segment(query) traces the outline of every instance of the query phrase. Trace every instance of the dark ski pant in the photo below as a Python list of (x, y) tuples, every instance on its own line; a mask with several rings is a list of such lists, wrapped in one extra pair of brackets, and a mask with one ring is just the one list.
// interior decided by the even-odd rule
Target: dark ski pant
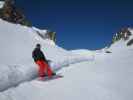
[(44, 75), (48, 75), (48, 77), (51, 77), (53, 72), (52, 71), (50, 67), (46, 62), (42, 60), (37, 60), (39, 61), (36, 61), (37, 66), (38, 64), (38, 71), (39, 77), (44, 77)]

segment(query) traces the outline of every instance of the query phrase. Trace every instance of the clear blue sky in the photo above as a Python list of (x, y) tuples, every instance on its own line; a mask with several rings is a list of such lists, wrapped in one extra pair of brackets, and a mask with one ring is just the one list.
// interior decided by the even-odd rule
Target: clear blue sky
[(43, 29), (47, 28), (57, 32), (57, 44), (67, 49), (77, 49), (81, 48), (90, 49), (97, 49), (102, 48), (109, 44), (113, 35), (114, 34), (121, 28), (127, 26), (133, 26), (133, 5), (132, 7), (133, 1), (131, 0), (16, 0), (16, 4), (21, 8), (27, 17), (33, 24), (35, 26)]

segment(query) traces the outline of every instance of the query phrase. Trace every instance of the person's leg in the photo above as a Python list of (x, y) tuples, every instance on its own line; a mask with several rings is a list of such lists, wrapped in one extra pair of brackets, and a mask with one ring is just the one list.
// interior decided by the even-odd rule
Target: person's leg
[(50, 77), (53, 75), (53, 72), (50, 67), (46, 62), (43, 62), (47, 73), (49, 78)]
[(38, 65), (38, 71), (39, 77), (44, 77), (45, 65), (44, 67), (43, 61), (40, 60), (35, 63)]

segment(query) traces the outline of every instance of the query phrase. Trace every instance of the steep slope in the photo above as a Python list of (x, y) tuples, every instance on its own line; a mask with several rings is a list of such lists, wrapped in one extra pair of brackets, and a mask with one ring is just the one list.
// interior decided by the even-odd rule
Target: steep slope
[(47, 58), (55, 62), (57, 62), (62, 61), (58, 58), (62, 57), (62, 60), (66, 59), (67, 52), (61, 48), (57, 47), (54, 43), (54, 42), (48, 39), (46, 40), (44, 40), (40, 37), (39, 37), (34, 29), (26, 27), (20, 25), (12, 24), (2, 20), (0, 20), (0, 47), (1, 45), (0, 54), (0, 74), (1, 72), (0, 79), (1, 80), (0, 87), (0, 91), (4, 90), (19, 83), (23, 81), (29, 80), (37, 76), (37, 70), (36, 66), (33, 61), (32, 56), (32, 51), (37, 43), (39, 43), (41, 44), (43, 48), (42, 48)]
[(101, 52), (97, 52), (95, 56), (95, 60), (93, 61), (85, 62), (83, 63), (73, 64), (65, 69), (59, 71), (64, 77), (60, 79), (47, 82), (43, 82), (35, 80), (22, 84), (16, 88), (13, 88), (6, 91), (0, 94), (0, 99), (3, 100), (23, 100), (23, 96), (26, 100), (36, 100), (40, 99), (53, 100), (55, 99), (60, 100), (82, 100), (80, 99), (87, 100), (132, 100), (133, 96), (132, 94), (133, 90), (133, 85), (132, 87), (133, 81), (132, 77), (133, 75), (133, 66), (132, 68), (133, 62), (132, 63), (133, 55), (133, 47), (126, 48), (120, 49), (119, 45), (117, 49), (117, 47), (111, 49), (115, 52), (109, 53)]
[(59, 50), (58, 55), (57, 52), (56, 53), (56, 55), (57, 56), (62, 54), (64, 53), (61, 53), (66, 51), (60, 48), (58, 46), (56, 49), (56, 46), (53, 42), (54, 41), (46, 40), (45, 41), (40, 37), (38, 36), (35, 31), (31, 28), (25, 27), (20, 26), (22, 25), (11, 24), (7, 22), (0, 20), (0, 36), (1, 34), (0, 38), (1, 54), (0, 64), (17, 64), (24, 63), (21, 61), (24, 61), (28, 59), (32, 60), (31, 55), (32, 51), (37, 43), (38, 43), (42, 44), (43, 48), (45, 51), (46, 56), (50, 59), (55, 60), (56, 56), (55, 58), (54, 56), (55, 54), (51, 54), (52, 52), (48, 49), (52, 48), (53, 51), (56, 51), (57, 48), (59, 48), (60, 52)]
[[(41, 30), (34, 27), (30, 28), (31, 27), (22, 26), (18, 24), (12, 24), (2, 20), (0, 20), (0, 48), (1, 46), (0, 53), (0, 81), (1, 79), (0, 86), (0, 91), (3, 91), (9, 88), (17, 85), (25, 81), (31, 80), (36, 77), (37, 77), (37, 68), (32, 58), (32, 52), (36, 44), (39, 43), (42, 45), (42, 50), (44, 53), (47, 59), (51, 60), (52, 62), (50, 64), (53, 70), (56, 71), (60, 69), (64, 66), (67, 66), (72, 63), (76, 63), (82, 61), (88, 60), (92, 57), (86, 57), (76, 54), (71, 53), (62, 48), (57, 46), (53, 41), (48, 38), (45, 38), (45, 34), (47, 34), (47, 30)], [(42, 36), (38, 35), (38, 30), (40, 35)], [(40, 37), (43, 36), (44, 38)]]
[[(133, 73), (133, 66), (132, 68), (133, 62), (132, 63), (133, 56), (133, 45), (127, 46), (127, 42), (133, 38), (133, 35), (130, 35), (129, 39), (125, 41), (121, 40), (117, 41), (116, 43), (112, 44), (110, 48), (105, 48), (101, 50), (94, 51), (82, 50), (77, 50), (67, 51), (55, 45), (53, 41), (46, 39), (45, 40), (38, 35), (35, 28), (30, 28), (8, 23), (0, 19), (0, 44), (1, 48), (0, 53), (1, 56), (0, 61), (0, 81), (1, 79), (0, 86), (0, 100), (38, 100), (42, 99), (51, 100), (55, 99), (62, 100), (75, 100), (73, 99), (80, 100), (82, 99), (87, 100), (132, 100), (133, 96), (132, 97), (133, 87), (133, 81), (132, 77)], [(24, 82), (33, 79), (37, 76), (37, 70), (35, 65), (31, 57), (31, 53), (36, 43), (42, 44), (43, 48), (42, 50), (44, 51), (48, 59), (50, 59), (53, 61), (51, 64), (53, 70), (62, 68), (64, 66), (70, 66), (58, 71), (58, 73), (62, 74), (64, 77), (60, 79), (46, 82), (42, 82), (37, 80), (33, 80), (28, 82)], [(112, 52), (110, 53), (105, 53), (106, 49)], [(133, 34), (132, 30), (129, 31)], [(45, 32), (43, 29), (43, 35)], [(85, 61), (87, 62), (80, 62)]]

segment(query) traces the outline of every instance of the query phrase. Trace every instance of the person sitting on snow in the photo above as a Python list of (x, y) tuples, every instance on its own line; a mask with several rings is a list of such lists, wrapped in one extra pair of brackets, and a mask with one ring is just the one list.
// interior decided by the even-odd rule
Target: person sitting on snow
[(42, 79), (46, 76), (48, 75), (49, 78), (53, 76), (54, 75), (56, 75), (51, 69), (49, 65), (48, 66), (48, 62), (45, 57), (42, 51), (41, 50), (41, 45), (39, 44), (38, 43), (32, 53), (32, 56), (35, 62), (38, 66), (38, 72), (40, 79)]

